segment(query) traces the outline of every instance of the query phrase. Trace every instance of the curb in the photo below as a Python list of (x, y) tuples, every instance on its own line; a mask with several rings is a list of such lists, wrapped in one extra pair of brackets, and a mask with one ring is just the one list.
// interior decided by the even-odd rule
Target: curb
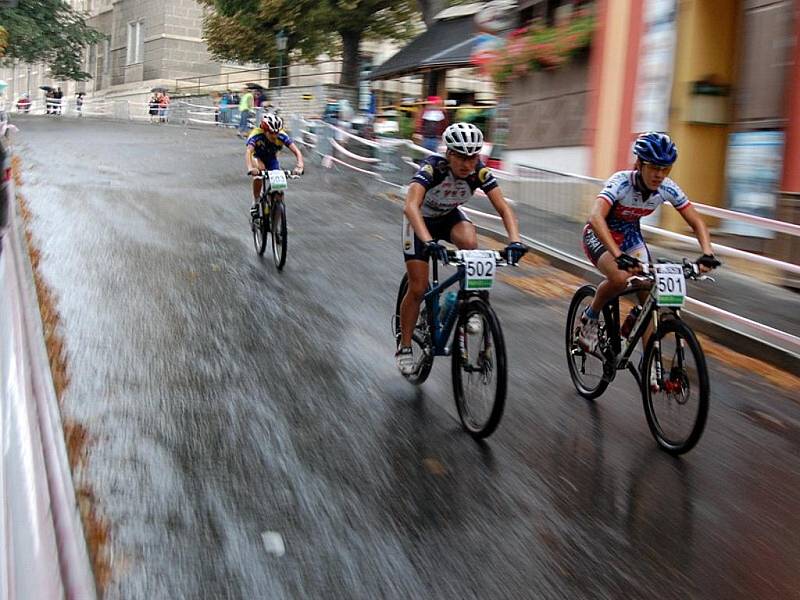
[[(3, 250), (2, 263), (7, 267), (1, 288), (9, 300), (8, 307), (0, 305), (8, 316), (9, 331), (3, 331), (3, 342), (12, 346), (13, 354), (9, 363), (19, 384), (0, 389), (9, 417), (25, 424), (20, 432), (11, 428), (9, 439), (2, 441), (6, 447), (4, 462), (0, 463), (0, 507), (8, 500), (8, 513), (1, 516), (5, 521), (4, 548), (0, 549), (0, 576), (5, 572), (8, 586), (0, 590), (0, 597), (13, 599), (26, 597), (81, 599), (96, 598), (97, 594), (67, 454), (59, 409), (45, 346), (43, 327), (31, 265), (19, 216), (13, 178), (0, 187), (0, 212), (4, 214), (0, 239)], [(0, 147), (0, 160), (4, 154), (4, 148)]]

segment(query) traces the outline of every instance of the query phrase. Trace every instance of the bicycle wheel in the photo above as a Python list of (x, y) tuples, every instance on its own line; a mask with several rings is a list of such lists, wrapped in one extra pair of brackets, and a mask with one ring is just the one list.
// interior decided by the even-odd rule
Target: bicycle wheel
[(507, 383), (507, 371), (505, 345), (500, 323), (490, 304), (479, 297), (471, 297), (461, 305), (452, 345), (452, 381), (456, 405), (462, 425), (475, 438), (485, 438), (492, 434), (499, 424), (504, 409)]
[[(668, 452), (675, 455), (682, 454), (692, 449), (700, 439), (707, 419), (710, 389), (707, 367), (703, 352), (692, 330), (682, 320), (671, 318), (662, 321), (656, 334), (648, 342), (644, 356), (641, 388), (645, 413), (650, 430), (659, 445)], [(654, 365), (661, 360), (662, 384), (656, 380)], [(661, 342), (657, 348), (656, 341)]]
[[(417, 385), (422, 384), (428, 377), (431, 371), (434, 357), (430, 337), (427, 315), (427, 304), (423, 301), (418, 319), (412, 337), (412, 350), (418, 362), (418, 367), (415, 373), (403, 376), (411, 383)], [(408, 288), (408, 277), (406, 273), (401, 281), (397, 296), (395, 309), (392, 321), (392, 327), (396, 347), (400, 340), (401, 333), (400, 322), (400, 306)]]
[(262, 256), (265, 250), (267, 242), (268, 226), (269, 217), (268, 216), (259, 216), (251, 220), (251, 226), (255, 250), (259, 256)]
[(281, 271), (284, 266), (286, 261), (287, 251), (287, 231), (285, 209), (284, 203), (280, 200), (276, 200), (272, 205), (271, 215), (271, 227), (273, 256), (276, 267)]
[[(586, 399), (592, 400), (602, 395), (608, 386), (609, 382), (604, 376), (604, 362), (600, 353), (590, 354), (583, 349), (578, 342), (578, 336), (581, 324), (580, 319), (596, 294), (596, 288), (591, 285), (585, 285), (578, 289), (573, 296), (568, 312), (566, 328), (566, 354), (571, 379), (578, 393)], [(600, 328), (598, 336), (598, 350), (606, 345), (605, 311), (600, 317)]]

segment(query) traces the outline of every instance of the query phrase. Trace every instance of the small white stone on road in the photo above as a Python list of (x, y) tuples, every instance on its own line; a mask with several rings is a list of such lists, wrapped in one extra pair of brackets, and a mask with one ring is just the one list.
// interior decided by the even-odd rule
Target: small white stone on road
[(261, 535), (266, 551), (279, 557), (285, 555), (285, 547), (283, 539), (280, 533), (272, 531), (264, 531)]

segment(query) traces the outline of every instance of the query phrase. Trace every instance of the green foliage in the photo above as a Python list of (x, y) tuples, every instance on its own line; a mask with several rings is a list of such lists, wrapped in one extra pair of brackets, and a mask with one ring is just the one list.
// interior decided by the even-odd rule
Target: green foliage
[(82, 70), (84, 48), (105, 39), (104, 35), (90, 27), (86, 23), (87, 14), (73, 10), (66, 2), (59, 0), (24, 0), (15, 8), (0, 9), (0, 21), (7, 32), (7, 46), (3, 61), (7, 63), (15, 59), (30, 63), (42, 62), (48, 65), (53, 78), (80, 81), (88, 79), (90, 75)]
[(275, 36), (281, 29), (288, 35), (287, 50), (291, 55), (303, 60), (313, 61), (321, 52), (334, 56), (344, 53), (343, 83), (354, 83), (347, 78), (357, 77), (357, 64), (350, 64), (357, 56), (361, 40), (367, 38), (401, 40), (411, 37), (415, 3), (411, 0), (199, 0), (211, 9), (205, 18), (204, 37), (211, 53), (217, 59), (244, 62), (275, 63), (277, 56)]

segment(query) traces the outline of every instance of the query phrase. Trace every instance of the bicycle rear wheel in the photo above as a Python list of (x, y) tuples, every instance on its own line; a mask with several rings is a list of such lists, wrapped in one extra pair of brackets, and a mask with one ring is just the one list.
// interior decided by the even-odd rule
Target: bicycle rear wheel
[(285, 210), (285, 206), (282, 200), (277, 200), (272, 203), (271, 218), (272, 246), (274, 262), (278, 270), (282, 270), (285, 264), (287, 255), (287, 230)]
[[(427, 314), (427, 303), (423, 301), (418, 319), (412, 337), (412, 348), (414, 355), (417, 359), (417, 369), (415, 373), (403, 376), (411, 383), (417, 385), (422, 384), (428, 377), (431, 371), (434, 357), (430, 338)], [(401, 335), (400, 320), (400, 307), (408, 287), (408, 277), (406, 273), (402, 279), (398, 291), (395, 309), (392, 321), (392, 329), (395, 341), (395, 348), (399, 343)]]
[[(263, 216), (259, 216), (251, 220), (251, 226), (255, 250), (259, 256), (262, 256), (266, 248), (269, 223), (269, 218), (267, 214)], [(260, 205), (263, 209), (263, 204)]]
[(475, 438), (486, 438), (494, 432), (500, 421), (504, 410), (507, 382), (507, 372), (505, 343), (498, 318), (489, 303), (478, 297), (472, 297), (462, 303), (452, 345), (452, 381), (456, 405), (462, 425)]
[[(660, 447), (672, 454), (682, 454), (692, 449), (700, 439), (707, 419), (710, 391), (709, 378), (704, 354), (692, 330), (680, 319), (666, 319), (661, 322), (657, 334), (651, 337), (644, 354), (641, 390), (645, 413), (650, 430)], [(655, 364), (659, 359), (661, 364), (662, 382), (656, 379)]]
[[(592, 400), (602, 395), (608, 386), (609, 382), (604, 376), (604, 362), (599, 355), (587, 353), (578, 342), (578, 336), (581, 324), (580, 320), (586, 309), (591, 303), (596, 293), (596, 288), (591, 285), (584, 285), (575, 292), (568, 311), (566, 329), (566, 355), (571, 379), (578, 393), (585, 398)], [(600, 327), (598, 349), (605, 343), (605, 312), (600, 318)]]

